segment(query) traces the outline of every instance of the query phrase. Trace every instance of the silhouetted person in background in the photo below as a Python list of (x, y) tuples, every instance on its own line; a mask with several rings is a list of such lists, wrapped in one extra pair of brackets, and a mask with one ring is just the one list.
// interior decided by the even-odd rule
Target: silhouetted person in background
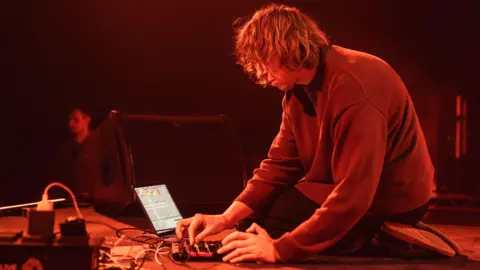
[(96, 132), (92, 127), (92, 117), (85, 109), (76, 108), (70, 111), (68, 125), (73, 137), (62, 144), (56, 153), (52, 164), (50, 181), (57, 181), (65, 184), (78, 196), (89, 200), (93, 195), (93, 184), (99, 177), (98, 155), (96, 137)]

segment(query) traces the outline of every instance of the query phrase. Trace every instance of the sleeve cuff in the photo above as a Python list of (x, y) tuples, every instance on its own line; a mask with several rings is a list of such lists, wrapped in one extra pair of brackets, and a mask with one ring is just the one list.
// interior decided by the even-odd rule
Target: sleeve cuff
[(286, 262), (307, 257), (307, 253), (303, 252), (299, 245), (293, 238), (291, 233), (285, 233), (283, 236), (277, 239), (273, 242), (275, 248), (280, 258), (281, 263), (282, 262)]
[(250, 180), (243, 192), (234, 200), (241, 202), (245, 204), (249, 207), (256, 212), (260, 210), (273, 192), (275, 188), (271, 185), (255, 180)]

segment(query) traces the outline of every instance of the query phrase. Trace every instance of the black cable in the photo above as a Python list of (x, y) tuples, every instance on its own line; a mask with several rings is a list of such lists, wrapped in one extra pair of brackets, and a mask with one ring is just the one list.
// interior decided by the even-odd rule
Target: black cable
[[(153, 237), (146, 235), (137, 235), (127, 240), (149, 245), (151, 247), (153, 247), (157, 245), (163, 241), (163, 238), (159, 237)], [(145, 240), (141, 240), (137, 238), (146, 238)], [(149, 241), (153, 241), (152, 240), (156, 242), (154, 243), (149, 243)]]
[[(156, 232), (150, 230), (133, 227), (129, 227), (125, 228), (121, 228), (116, 230), (116, 234), (118, 238), (122, 238), (121, 232), (130, 230), (135, 231), (140, 231), (144, 233), (133, 237), (128, 241), (133, 241), (141, 243), (150, 245), (151, 247), (158, 248), (158, 244), (163, 242), (162, 246), (164, 245), (168, 247), (171, 243), (165, 242), (163, 237), (157, 236)], [(186, 263), (188, 260), (180, 262), (173, 259), (171, 251), (171, 246), (170, 251), (168, 257), (174, 264), (196, 270), (203, 270), (212, 269), (217, 267), (222, 264), (218, 263), (208, 267), (202, 268), (196, 268), (191, 266)], [(133, 266), (133, 269), (140, 269), (146, 260), (142, 260), (141, 264)], [(147, 242), (155, 239), (156, 243), (149, 243)], [(135, 238), (148, 238), (145, 240), (138, 240)], [(162, 259), (162, 268), (166, 269)], [(149, 236), (145, 234), (151, 234), (156, 237)], [(163, 255), (158, 255), (161, 256)]]
[(116, 230), (116, 233), (117, 237), (121, 238), (120, 232), (125, 231), (131, 230), (136, 231), (142, 231), (142, 232), (151, 234), (156, 235), (156, 232), (151, 230), (144, 229), (133, 227), (129, 227), (125, 228), (121, 228)]

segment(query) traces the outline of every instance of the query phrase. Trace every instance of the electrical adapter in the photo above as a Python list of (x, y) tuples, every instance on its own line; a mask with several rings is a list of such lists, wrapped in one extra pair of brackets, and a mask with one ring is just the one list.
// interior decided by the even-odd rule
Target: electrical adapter
[(53, 205), (53, 201), (52, 203), (48, 198), (48, 196), (47, 194), (43, 194), (42, 196), (42, 200), (37, 204), (37, 211), (54, 211)]
[(44, 194), (42, 196), (42, 200), (38, 203), (36, 208), (27, 208), (27, 216), (28, 220), (27, 233), (31, 237), (43, 239), (48, 239), (52, 237), (54, 232), (54, 224), (55, 216), (53, 208), (53, 203), (48, 200), (48, 195)]

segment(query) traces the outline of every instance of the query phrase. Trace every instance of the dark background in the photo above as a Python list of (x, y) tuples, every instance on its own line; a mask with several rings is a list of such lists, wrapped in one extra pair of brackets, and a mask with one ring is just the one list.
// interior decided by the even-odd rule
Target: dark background
[[(235, 125), (243, 141), (249, 173), (266, 153), (280, 123), (282, 92), (272, 89), (264, 89), (250, 82), (232, 56), (232, 23), (235, 17), (248, 15), (268, 1), (233, 1), (164, 0), (152, 1), (0, 1), (1, 123), (1, 145), (0, 204), (38, 200), (47, 181), (47, 165), (50, 154), (59, 143), (68, 138), (67, 114), (74, 106), (83, 106), (91, 111), (99, 123), (110, 109), (133, 113), (180, 114), (195, 113), (222, 113), (227, 115)], [(328, 1), (281, 1), (296, 5), (316, 17), (336, 44), (374, 54), (386, 60), (399, 72), (410, 90), (426, 135), (432, 158), (437, 168), (437, 175), (440, 186), (462, 187), (463, 191), (478, 192), (474, 156), (478, 148), (478, 83), (478, 21), (473, 0), (452, 1), (384, 1), (380, 0), (362, 1), (354, 0)], [(455, 130), (455, 98), (459, 93), (468, 99), (469, 142), (467, 155), (458, 161), (454, 159), (453, 141)]]

